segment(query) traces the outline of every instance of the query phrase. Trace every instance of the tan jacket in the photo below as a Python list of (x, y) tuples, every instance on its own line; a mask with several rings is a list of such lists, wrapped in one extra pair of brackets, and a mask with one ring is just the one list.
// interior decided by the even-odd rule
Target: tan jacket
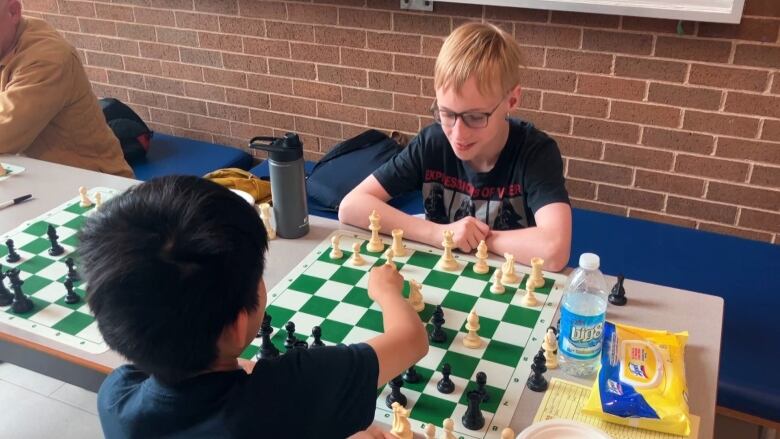
[(46, 21), (30, 18), (22, 18), (17, 34), (17, 44), (0, 62), (0, 153), (21, 154), (38, 159), (132, 178), (133, 172), (123, 156), (120, 144), (108, 126), (76, 51)]

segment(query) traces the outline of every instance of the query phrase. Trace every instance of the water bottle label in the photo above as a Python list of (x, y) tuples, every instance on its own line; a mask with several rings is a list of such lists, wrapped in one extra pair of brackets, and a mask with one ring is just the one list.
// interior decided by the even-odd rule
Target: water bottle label
[(584, 316), (574, 313), (563, 307), (561, 311), (561, 342), (560, 347), (565, 355), (578, 360), (590, 360), (600, 354), (603, 334), (603, 328), (605, 317), (604, 313), (593, 316)]

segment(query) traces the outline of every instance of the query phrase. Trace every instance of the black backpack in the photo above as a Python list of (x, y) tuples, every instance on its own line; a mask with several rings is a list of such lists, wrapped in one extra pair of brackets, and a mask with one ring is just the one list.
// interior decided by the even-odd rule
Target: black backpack
[(320, 210), (331, 211), (337, 211), (343, 197), (380, 166), (397, 154), (403, 148), (396, 140), (381, 132), (371, 129), (336, 145), (315, 165), (306, 182), (307, 193), (309, 197), (310, 207)]
[(106, 122), (120, 142), (126, 161), (131, 164), (145, 158), (150, 146), (153, 133), (139, 116), (129, 106), (114, 98), (101, 98), (99, 100)]

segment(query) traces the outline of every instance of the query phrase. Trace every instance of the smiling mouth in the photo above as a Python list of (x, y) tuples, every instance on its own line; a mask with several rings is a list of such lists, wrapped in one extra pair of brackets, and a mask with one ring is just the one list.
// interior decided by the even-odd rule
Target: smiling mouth
[(476, 142), (467, 143), (457, 142), (456, 142), (452, 144), (454, 145), (455, 149), (464, 151), (469, 149), (474, 146)]

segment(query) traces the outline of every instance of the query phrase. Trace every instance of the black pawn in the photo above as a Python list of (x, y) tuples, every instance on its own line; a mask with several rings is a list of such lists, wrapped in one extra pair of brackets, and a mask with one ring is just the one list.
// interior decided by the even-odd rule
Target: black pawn
[(295, 347), (295, 343), (298, 341), (295, 335), (295, 325), (291, 320), (285, 325), (285, 329), (287, 332), (287, 337), (284, 345), (287, 352), (291, 351)]
[(397, 376), (390, 381), (389, 385), (391, 389), (391, 393), (386, 397), (386, 404), (388, 408), (392, 408), (392, 404), (396, 402), (405, 407), (407, 404), (407, 400), (406, 396), (402, 394), (400, 390), (403, 384), (403, 380), (402, 376)]
[(614, 305), (618, 306), (622, 306), (627, 303), (627, 299), (625, 296), (626, 292), (623, 286), (624, 279), (624, 275), (620, 274), (617, 277), (617, 283), (614, 285), (608, 298), (609, 302)]
[(80, 302), (81, 298), (76, 292), (75, 294), (73, 282), (69, 277), (64, 282), (66, 289), (67, 293), (65, 297), (65, 302), (68, 304), (74, 304)]
[(543, 349), (540, 349), (538, 353), (534, 356), (531, 368), (532, 372), (527, 381), (527, 386), (531, 391), (542, 392), (548, 389), (548, 383), (546, 379), (543, 375), (547, 370), (545, 363), (546, 362)]
[(52, 256), (57, 256), (62, 255), (65, 251), (63, 247), (58, 243), (58, 238), (59, 238), (53, 225), (50, 224), (47, 229), (47, 235), (50, 242), (50, 248), (47, 253)]
[(454, 382), (450, 378), (451, 371), (451, 367), (448, 363), (444, 363), (442, 367), (442, 373), (443, 377), (437, 384), (437, 390), (442, 393), (449, 394), (453, 392), (455, 387)]
[(270, 359), (278, 357), (280, 353), (271, 340), (271, 334), (273, 333), (273, 329), (271, 325), (271, 315), (265, 313), (259, 334), (262, 337), (260, 349), (257, 355), (258, 359)]
[(320, 326), (314, 326), (312, 329), (312, 336), (314, 339), (311, 345), (312, 348), (325, 346), (321, 339), (322, 334)]
[(67, 277), (68, 278), (75, 282), (76, 281), (80, 280), (80, 276), (75, 269), (75, 262), (72, 257), (67, 257), (64, 262), (68, 268)]
[(441, 305), (437, 305), (435, 311), (433, 312), (432, 319), (433, 328), (429, 336), (430, 341), (437, 343), (442, 343), (446, 341), (447, 337), (446, 332), (442, 331), (442, 326), (445, 322), (443, 310)]
[(294, 344), (294, 346), (293, 347), (297, 349), (306, 349), (309, 347), (307, 342), (304, 340), (297, 340)]
[(8, 239), (5, 243), (8, 250), (8, 255), (7, 253), (6, 261), (10, 263), (14, 263), (20, 261), (21, 258), (19, 254), (16, 252), (14, 242), (12, 239)]
[(467, 409), (461, 420), (464, 427), (471, 430), (480, 430), (485, 425), (485, 420), (480, 408), (483, 396), (484, 395), (477, 390), (467, 392), (468, 401), (469, 400)]
[(416, 383), (420, 381), (420, 377), (418, 373), (417, 373), (414, 365), (413, 365), (408, 368), (408, 369), (403, 375), (403, 380), (409, 383)]
[(18, 268), (7, 271), (7, 275), (10, 281), (12, 289), (14, 293), (13, 303), (11, 308), (13, 313), (25, 313), (31, 311), (34, 305), (32, 301), (24, 294), (21, 287), (24, 282), (19, 277), (20, 273)]
[(486, 403), (489, 399), (489, 395), (486, 388), (486, 384), (487, 378), (485, 373), (480, 371), (476, 375), (477, 390), (483, 395), (482, 401)]
[(13, 295), (10, 290), (6, 287), (4, 281), (6, 274), (2, 272), (2, 267), (0, 264), (0, 306), (7, 306), (12, 304), (13, 300)]

